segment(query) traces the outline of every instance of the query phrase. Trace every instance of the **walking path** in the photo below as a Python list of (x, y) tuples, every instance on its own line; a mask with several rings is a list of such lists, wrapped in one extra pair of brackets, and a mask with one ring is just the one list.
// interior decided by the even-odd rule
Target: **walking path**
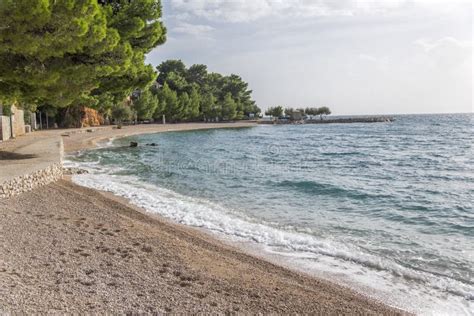
[(47, 184), (57, 180), (62, 176), (62, 167), (63, 143), (60, 136), (44, 135), (38, 135), (32, 136), (29, 135), (0, 144), (0, 198), (7, 197), (31, 190), (39, 186)]
[(3, 143), (0, 143), (0, 184), (22, 175), (31, 174), (37, 171), (42, 170), (53, 164), (61, 163), (62, 159), (63, 147), (61, 136), (54, 136), (44, 135), (40, 136), (36, 135), (33, 137), (27, 136)]

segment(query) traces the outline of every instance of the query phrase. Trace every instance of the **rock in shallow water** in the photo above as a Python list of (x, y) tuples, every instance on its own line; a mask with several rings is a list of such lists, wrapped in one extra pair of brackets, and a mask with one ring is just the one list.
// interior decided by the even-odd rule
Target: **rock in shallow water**
[(83, 169), (71, 167), (72, 168), (64, 168), (64, 174), (67, 175), (74, 175), (87, 174), (88, 172), (88, 171)]

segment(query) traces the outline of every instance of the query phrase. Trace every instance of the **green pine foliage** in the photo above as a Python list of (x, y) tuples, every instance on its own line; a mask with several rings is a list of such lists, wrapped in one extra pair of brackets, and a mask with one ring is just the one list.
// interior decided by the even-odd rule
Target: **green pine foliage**
[(159, 102), (162, 105), (158, 109), (154, 114), (154, 119), (161, 119), (164, 114), (168, 121), (174, 121), (177, 116), (181, 115), (180, 106), (177, 94), (175, 91), (171, 90), (166, 82), (163, 87), (160, 89), (158, 94)]
[(182, 92), (178, 99), (179, 104), (179, 108), (173, 117), (173, 121), (185, 120), (185, 121), (189, 119), (188, 114), (188, 108), (190, 108), (190, 100), (189, 96), (186, 92)]
[(133, 114), (131, 108), (123, 102), (116, 104), (112, 107), (111, 113), (112, 111), (112, 116), (115, 120), (119, 124), (125, 121), (132, 119)]
[(217, 102), (216, 98), (212, 93), (208, 92), (202, 95), (201, 94), (201, 98), (200, 115), (201, 115), (203, 120), (207, 122), (210, 121), (214, 120), (215, 118), (219, 116), (214, 110), (216, 106), (216, 102)]
[(132, 107), (137, 116), (137, 120), (149, 120), (153, 118), (155, 112), (159, 107), (159, 101), (157, 95), (153, 93), (151, 89), (146, 89), (138, 94), (138, 95), (133, 97), (133, 103)]
[[(187, 68), (181, 60), (167, 60), (157, 67), (158, 75), (153, 67), (145, 63), (145, 55), (166, 40), (166, 29), (161, 20), (161, 0), (0, 0), (0, 102), (10, 104), (15, 102), (26, 108), (36, 108), (49, 113), (68, 113), (85, 106), (96, 108), (108, 120), (124, 121), (135, 117), (140, 120), (161, 119), (164, 114), (169, 122), (199, 121), (217, 121), (243, 119), (259, 114), (260, 110), (251, 96), (252, 92), (242, 78), (236, 75), (225, 76), (217, 73), (209, 73), (206, 65), (197, 64)], [(132, 96), (132, 102), (123, 102), (128, 96)]]
[(190, 101), (188, 106), (186, 110), (187, 112), (186, 116), (188, 120), (193, 121), (198, 120), (200, 115), (200, 111), (201, 97), (196, 87), (193, 87), (190, 96)]
[(222, 104), (221, 109), (222, 107), (221, 113), (224, 120), (231, 120), (235, 119), (237, 112), (237, 105), (232, 96), (230, 92), (225, 95), (225, 96), (222, 102)]
[[(160, 103), (164, 106), (155, 113), (154, 118), (160, 118), (164, 113), (168, 120), (173, 122), (184, 121), (195, 121), (199, 120), (206, 121), (224, 121), (248, 118), (250, 114), (259, 115), (260, 110), (251, 96), (252, 91), (248, 89), (248, 83), (244, 82), (241, 77), (233, 74), (229, 76), (224, 76), (217, 73), (208, 73), (206, 65), (196, 64), (188, 68), (181, 60), (167, 60), (157, 67), (158, 72), (157, 83), (161, 88), (159, 94)], [(177, 103), (170, 100), (171, 91), (175, 93), (178, 100)]]
[[(144, 88), (157, 77), (151, 65), (145, 65), (145, 54), (158, 45), (164, 43), (166, 36), (166, 30), (161, 21), (161, 2), (156, 0), (3, 0), (0, 3), (0, 100), (10, 102), (16, 101), (22, 104), (36, 104), (40, 106), (63, 107), (80, 104), (84, 105), (97, 104), (97, 108), (104, 107), (100, 102), (112, 98), (115, 105), (137, 88)], [(111, 112), (111, 106), (106, 104), (106, 110)]]
[(288, 116), (290, 112), (288, 111), (293, 111), (292, 109), (288, 109), (284, 110), (283, 106), (275, 106), (277, 107), (272, 107), (268, 108), (265, 112), (265, 115), (270, 115), (274, 117), (278, 117), (282, 116), (285, 111), (286, 116), (287, 114)]

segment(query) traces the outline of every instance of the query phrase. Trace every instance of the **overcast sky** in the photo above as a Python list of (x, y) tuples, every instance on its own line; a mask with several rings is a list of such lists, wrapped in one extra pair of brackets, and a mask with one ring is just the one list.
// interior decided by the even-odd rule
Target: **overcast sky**
[(188, 65), (199, 63), (208, 65), (208, 70), (227, 74), (236, 73), (248, 82), (258, 105), (262, 108), (277, 105), (300, 107), (328, 105), (337, 114), (422, 113), (473, 112), (472, 52), (473, 8), (471, 0), (239, 0), (163, 0), (163, 17), (168, 30), (168, 41), (148, 55), (148, 61), (155, 65), (167, 59), (180, 59)]

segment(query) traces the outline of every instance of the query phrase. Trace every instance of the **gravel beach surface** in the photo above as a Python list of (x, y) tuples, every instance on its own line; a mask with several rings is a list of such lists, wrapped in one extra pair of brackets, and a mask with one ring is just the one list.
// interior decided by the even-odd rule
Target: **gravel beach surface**
[[(300, 314), (384, 314), (391, 315), (404, 313), (347, 288), (292, 271), (247, 254), (198, 230), (169, 222), (130, 205), (125, 201), (108, 194), (78, 186), (65, 179), (14, 197), (0, 200), (0, 313), (219, 313), (253, 314), (257, 313)], [(98, 139), (155, 131), (151, 127), (129, 128), (123, 130), (105, 129), (100, 131), (71, 133), (63, 137), (66, 151), (70, 152), (93, 146)], [(43, 137), (49, 133), (54, 136), (65, 131), (37, 133)], [(176, 125), (166, 128), (175, 130), (180, 127)], [(164, 127), (158, 127), (159, 131), (167, 131)], [(198, 128), (206, 128), (203, 123)]]

